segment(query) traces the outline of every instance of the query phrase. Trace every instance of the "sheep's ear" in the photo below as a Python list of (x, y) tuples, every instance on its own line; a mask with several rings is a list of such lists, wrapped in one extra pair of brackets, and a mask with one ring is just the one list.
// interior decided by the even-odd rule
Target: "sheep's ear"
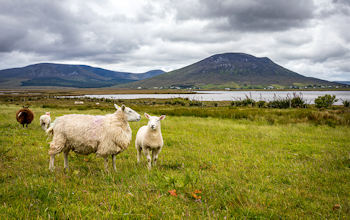
[(159, 117), (159, 121), (160, 120), (166, 119), (164, 118), (167, 116), (163, 115)]
[(148, 119), (151, 117), (146, 113), (144, 113), (145, 117)]
[(114, 104), (114, 107), (118, 110), (120, 107), (116, 104)]
[(121, 109), (124, 111), (126, 107), (124, 104), (121, 106)]

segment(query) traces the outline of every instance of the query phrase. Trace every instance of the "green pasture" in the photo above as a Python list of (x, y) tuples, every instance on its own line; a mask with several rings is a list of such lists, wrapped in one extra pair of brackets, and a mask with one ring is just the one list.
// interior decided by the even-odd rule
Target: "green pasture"
[[(25, 129), (16, 121), (15, 114), (21, 105), (0, 104), (0, 219), (350, 219), (350, 142), (349, 111), (323, 112), (307, 109), (288, 109), (276, 110), (272, 109), (226, 108), (217, 109), (195, 108), (192, 113), (186, 113), (185, 107), (170, 106), (168, 107), (146, 106), (135, 108), (142, 116), (142, 121), (129, 123), (134, 133), (129, 149), (117, 156), (117, 172), (104, 172), (103, 159), (94, 155), (84, 156), (69, 152), (70, 171), (63, 170), (63, 155), (56, 156), (54, 173), (49, 171), (49, 141), (39, 124), (39, 117), (46, 111), (51, 111), (51, 118), (73, 113), (102, 115), (115, 112), (110, 102), (110, 108), (95, 109), (57, 108), (53, 105), (34, 105), (29, 108), (35, 113), (35, 120)], [(138, 129), (147, 123), (144, 112), (154, 115), (167, 114), (166, 119), (162, 123), (164, 146), (158, 158), (158, 166), (149, 171), (146, 167), (146, 160), (143, 155), (141, 164), (136, 163), (135, 135)], [(318, 118), (326, 123), (316, 123)], [(215, 116), (228, 113), (225, 117)], [(109, 164), (111, 169), (111, 158)]]

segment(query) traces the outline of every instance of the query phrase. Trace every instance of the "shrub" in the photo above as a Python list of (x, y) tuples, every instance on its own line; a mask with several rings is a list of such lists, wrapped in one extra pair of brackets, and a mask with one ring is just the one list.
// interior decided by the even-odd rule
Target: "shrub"
[(257, 102), (256, 101), (256, 105), (260, 108), (262, 108), (266, 107), (266, 101), (261, 100)]
[(295, 108), (298, 107), (305, 107), (305, 105), (306, 105), (301, 92), (299, 95), (295, 92), (293, 93), (293, 97), (290, 101), (291, 107)]
[(335, 95), (331, 95), (327, 94), (323, 96), (317, 96), (319, 97), (315, 99), (315, 106), (318, 108), (322, 108), (322, 107), (326, 108), (331, 106), (331, 105), (335, 103), (333, 102), (339, 101), (337, 100)]
[(340, 99), (342, 102), (344, 106), (345, 107), (349, 107), (350, 105), (350, 101), (346, 100)]
[(242, 104), (241, 102), (242, 106), (254, 106), (255, 105), (255, 101), (254, 100), (250, 98), (245, 98), (247, 99), (242, 100)]

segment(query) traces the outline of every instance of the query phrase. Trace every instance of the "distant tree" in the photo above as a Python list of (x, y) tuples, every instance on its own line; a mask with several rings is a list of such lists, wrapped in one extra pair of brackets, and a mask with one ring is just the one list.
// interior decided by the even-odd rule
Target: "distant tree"
[(337, 102), (338, 100), (335, 95), (329, 95), (327, 94), (323, 96), (317, 96), (319, 97), (315, 99), (315, 104), (317, 108), (321, 108), (323, 107), (325, 108), (329, 107), (335, 103), (333, 102)]

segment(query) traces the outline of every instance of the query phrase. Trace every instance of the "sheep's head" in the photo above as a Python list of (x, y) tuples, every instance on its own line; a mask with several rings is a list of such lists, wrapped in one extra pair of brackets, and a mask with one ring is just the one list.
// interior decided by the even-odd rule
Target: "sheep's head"
[(118, 112), (119, 111), (123, 111), (124, 113), (127, 117), (127, 121), (130, 122), (136, 122), (141, 120), (141, 116), (136, 112), (130, 108), (125, 106), (126, 105), (122, 105), (120, 108), (118, 105), (114, 104), (114, 105)]
[(45, 115), (50, 115), (50, 112), (45, 112)]
[(164, 119), (165, 119), (165, 117), (167, 116), (163, 115), (159, 117), (155, 116), (151, 116), (146, 113), (145, 112), (145, 116), (148, 120), (149, 118), (148, 127), (152, 130), (158, 130), (156, 129), (160, 128), (160, 121)]

